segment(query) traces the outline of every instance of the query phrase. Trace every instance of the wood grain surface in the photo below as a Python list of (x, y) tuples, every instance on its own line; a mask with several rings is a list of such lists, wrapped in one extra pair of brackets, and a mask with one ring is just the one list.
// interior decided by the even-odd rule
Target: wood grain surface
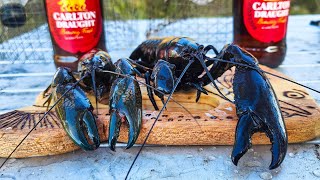
[[(190, 91), (188, 92), (178, 92), (173, 95), (174, 99), (185, 107), (189, 112), (182, 108), (176, 103), (172, 101), (168, 104), (167, 110), (163, 112), (155, 126), (147, 142), (148, 144), (171, 145), (232, 145), (234, 141), (234, 135), (237, 122), (237, 118), (234, 105), (226, 101), (214, 94), (202, 95), (199, 102), (195, 103), (196, 91)], [(308, 141), (320, 135), (319, 118), (320, 113), (319, 108), (312, 97), (301, 87), (286, 81), (270, 76), (268, 76), (280, 102), (288, 133), (289, 143), (294, 143)], [(13, 155), (16, 158), (60, 154), (72, 151), (78, 149), (69, 138), (64, 131), (61, 123), (53, 110), (44, 118)], [(44, 101), (42, 93), (37, 98), (34, 106), (27, 107), (1, 115), (0, 116), (0, 143), (2, 147), (0, 150), (0, 157), (6, 157), (35, 125), (42, 117), (47, 108), (42, 106)], [(153, 122), (154, 122), (159, 112), (154, 110), (147, 96), (145, 87), (141, 86), (143, 94), (143, 119), (142, 128), (137, 143), (142, 143)], [(103, 104), (99, 104), (99, 113), (97, 121), (100, 137), (103, 141), (107, 140), (108, 134), (108, 123), (109, 119), (108, 106)], [(233, 70), (227, 72), (217, 80), (220, 90), (229, 98), (233, 99), (232, 83), (233, 77)], [(256, 133), (253, 137), (253, 144), (269, 144), (270, 142), (264, 133)], [(127, 142), (127, 126), (123, 123), (121, 130), (119, 142)], [(262, 66), (263, 69), (281, 76), (285, 76), (274, 70)], [(208, 86), (205, 88), (217, 93), (213, 87)], [(161, 105), (161, 101), (157, 99), (157, 105)], [(93, 97), (90, 97), (93, 103)]]

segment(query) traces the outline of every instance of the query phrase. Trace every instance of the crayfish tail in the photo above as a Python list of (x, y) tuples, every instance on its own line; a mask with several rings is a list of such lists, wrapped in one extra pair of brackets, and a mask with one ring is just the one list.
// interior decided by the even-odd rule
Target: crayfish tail
[(236, 129), (235, 140), (235, 141), (231, 157), (232, 161), (235, 165), (237, 165), (240, 158), (247, 152), (250, 147), (251, 149), (251, 137), (254, 131), (254, 123), (252, 114), (248, 113), (247, 113), (243, 115), (242, 115), (238, 122)]

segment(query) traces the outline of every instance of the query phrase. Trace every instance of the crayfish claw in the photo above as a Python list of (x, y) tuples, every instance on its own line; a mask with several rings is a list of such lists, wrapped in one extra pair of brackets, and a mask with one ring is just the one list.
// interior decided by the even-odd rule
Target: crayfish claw
[(94, 150), (98, 148), (100, 144), (100, 140), (97, 128), (95, 123), (95, 119), (93, 114), (89, 111), (85, 111), (83, 112), (75, 115), (74, 118), (66, 119), (63, 123), (65, 130), (70, 137), (74, 142), (74, 143), (80, 147), (84, 150)]
[(251, 137), (253, 133), (253, 121), (254, 123), (252, 116), (249, 114), (245, 114), (247, 115), (243, 115), (239, 120), (236, 129), (235, 141), (231, 157), (232, 161), (235, 165), (237, 165), (239, 160), (248, 150), (251, 146)]
[(224, 54), (224, 58), (241, 64), (245, 64), (247, 66), (236, 65), (236, 69), (233, 84), (233, 88), (237, 113), (239, 120), (236, 128), (235, 143), (231, 158), (234, 164), (237, 165), (238, 161), (246, 152), (251, 146), (251, 137), (254, 132), (265, 132), (270, 139), (272, 146), (271, 150), (272, 154), (272, 161), (269, 167), (271, 169), (277, 168), (283, 162), (287, 149), (288, 141), (284, 121), (276, 95), (268, 79), (258, 66), (257, 59), (252, 55), (239, 47), (235, 45), (230, 45), (225, 48)]
[(116, 63), (118, 73), (123, 73), (128, 76), (123, 77), (119, 76), (112, 84), (109, 100), (110, 112), (109, 138), (110, 149), (114, 151), (117, 140), (119, 135), (120, 127), (122, 122), (126, 122), (129, 128), (127, 149), (133, 146), (136, 141), (140, 131), (142, 119), (142, 97), (140, 87), (138, 83), (134, 80), (136, 72), (130, 63), (125, 59), (119, 59)]
[(52, 98), (54, 102), (56, 102), (55, 110), (66, 132), (73, 142), (84, 150), (94, 150), (98, 148), (100, 144), (100, 140), (96, 123), (95, 118), (92, 112), (93, 108), (89, 100), (81, 89), (77, 84), (80, 81), (76, 81), (72, 74), (70, 70), (66, 68), (58, 68), (51, 85), (52, 89), (52, 93), (49, 100)]
[(287, 151), (287, 137), (285, 133), (286, 132), (280, 131), (277, 132), (275, 131), (268, 130), (266, 133), (267, 135), (270, 139), (272, 143), (271, 151), (272, 153), (272, 161), (270, 165), (269, 166), (269, 170), (274, 169), (280, 166), (280, 165), (284, 159)]
[(81, 128), (86, 134), (83, 135), (87, 138), (81, 142), (86, 144), (85, 149), (90, 150), (94, 150), (98, 148), (100, 144), (100, 138), (99, 136), (97, 127), (95, 122), (95, 118), (91, 111), (86, 111), (84, 114), (82, 119), (84, 123)]
[(138, 119), (141, 119), (141, 110), (138, 109), (136, 112), (128, 110), (132, 107), (127, 108), (127, 107), (122, 106), (120, 110), (113, 110), (110, 114), (109, 136), (109, 138), (108, 142), (112, 151), (115, 151), (115, 146), (117, 142), (119, 135), (121, 123), (125, 120), (128, 125), (129, 130), (128, 133), (128, 140), (126, 149), (128, 149), (132, 147), (136, 141), (138, 137), (141, 126), (141, 121)]
[[(140, 129), (141, 123), (141, 122), (135, 120), (132, 118), (133, 117), (127, 116), (127, 121), (129, 125), (128, 141), (126, 149), (128, 149), (132, 147), (136, 141), (138, 137)], [(138, 112), (137, 116), (138, 117), (140, 112)]]
[[(237, 125), (235, 139), (235, 143), (233, 149), (232, 156), (231, 154), (232, 161), (236, 166), (239, 160), (247, 151), (251, 146), (251, 137), (253, 133), (258, 131), (263, 132), (269, 137), (272, 144), (271, 150), (272, 154), (272, 161), (268, 169), (274, 169), (278, 167), (283, 161), (286, 154), (287, 148), (287, 137), (285, 131), (283, 131), (281, 127), (276, 127), (277, 125), (272, 123), (268, 124), (268, 122), (263, 122), (259, 117), (259, 116), (249, 109), (246, 113), (242, 115)], [(268, 121), (271, 122), (273, 121)]]

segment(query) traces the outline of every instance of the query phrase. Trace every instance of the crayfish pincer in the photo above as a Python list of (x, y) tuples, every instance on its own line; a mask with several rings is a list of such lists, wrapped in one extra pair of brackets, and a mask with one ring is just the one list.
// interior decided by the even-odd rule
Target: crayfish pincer
[(246, 51), (235, 45), (226, 45), (219, 55), (224, 59), (236, 63), (236, 69), (233, 82), (233, 89), (237, 115), (239, 119), (236, 129), (235, 140), (231, 158), (236, 166), (239, 160), (247, 151), (251, 146), (251, 137), (254, 132), (265, 132), (270, 139), (272, 146), (271, 150), (272, 154), (272, 161), (269, 167), (271, 169), (277, 168), (282, 162), (286, 154), (288, 141), (284, 121), (276, 95), (268, 79), (259, 67), (257, 60), (255, 57)]
[(118, 75), (112, 84), (109, 98), (110, 114), (109, 137), (109, 141), (110, 149), (114, 151), (117, 140), (119, 135), (120, 127), (122, 122), (126, 121), (129, 127), (129, 136), (128, 140), (127, 149), (133, 146), (137, 139), (140, 131), (142, 119), (142, 96), (139, 84), (135, 79), (135, 75), (140, 72), (133, 67), (127, 59), (119, 59), (115, 64), (116, 68), (115, 72), (125, 76)]
[[(154, 90), (148, 86), (147, 91), (149, 98), (154, 106), (155, 110), (159, 110), (159, 109), (155, 101), (153, 94), (153, 92), (160, 98), (163, 104), (165, 104), (164, 99), (164, 94), (170, 94), (172, 91), (177, 78), (175, 76), (175, 65), (171, 64), (168, 62), (163, 60), (159, 60), (154, 67), (151, 76), (149, 71), (145, 73), (145, 76), (146, 84), (150, 85), (152, 80), (154, 82), (154, 86), (155, 90)], [(161, 92), (163, 93), (158, 93)]]
[(92, 112), (93, 108), (89, 100), (86, 96), (83, 90), (78, 86), (73, 85), (77, 82), (72, 74), (71, 69), (59, 67), (54, 76), (53, 81), (51, 85), (52, 92), (49, 98), (49, 104), (52, 97), (54, 102), (58, 102), (55, 108), (56, 113), (61, 121), (64, 128), (66, 132), (76, 145), (80, 147), (84, 150), (94, 150), (98, 148), (100, 144), (100, 140), (97, 127), (94, 116)]

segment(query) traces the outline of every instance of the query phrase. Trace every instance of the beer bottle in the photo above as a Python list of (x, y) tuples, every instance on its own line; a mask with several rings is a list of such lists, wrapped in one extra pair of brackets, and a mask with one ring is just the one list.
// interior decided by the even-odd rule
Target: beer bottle
[(57, 67), (63, 66), (68, 67), (75, 71), (77, 70), (79, 58), (84, 54), (94, 48), (98, 48), (106, 51), (105, 42), (103, 22), (103, 7), (102, 0), (44, 0), (50, 33), (54, 51), (54, 62)]
[(290, 1), (288, 0), (233, 0), (233, 16), (234, 20), (233, 24), (234, 28), (234, 42), (247, 50), (251, 53), (258, 59), (259, 63), (266, 65), (273, 68), (278, 67), (284, 60), (286, 52), (286, 32), (288, 20)]
[(20, 0), (1, 0), (0, 3), (0, 18), (3, 25), (12, 28), (21, 26), (25, 24), (26, 20), (26, 12), (24, 7), (21, 3)]

